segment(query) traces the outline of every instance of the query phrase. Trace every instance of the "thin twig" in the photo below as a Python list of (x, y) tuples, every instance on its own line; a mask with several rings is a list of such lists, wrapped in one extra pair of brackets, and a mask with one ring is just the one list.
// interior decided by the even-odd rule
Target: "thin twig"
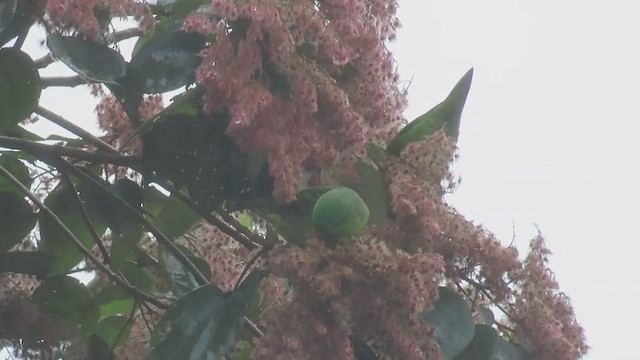
[(108, 195), (127, 211), (133, 217), (149, 230), (159, 242), (171, 252), (198, 280), (203, 283), (209, 283), (209, 279), (207, 279), (180, 249), (165, 235), (154, 225), (146, 219), (142, 213), (134, 208), (128, 203), (108, 189), (105, 185), (97, 181), (92, 177), (77, 168), (65, 160), (61, 159), (57, 161), (58, 167), (70, 172), (75, 176), (92, 183)]
[(260, 244), (264, 246), (266, 243), (265, 239), (260, 236), (256, 234), (246, 227), (239, 222), (238, 220), (228, 213), (223, 211), (218, 211), (218, 213), (223, 220), (234, 228), (239, 232), (254, 242)]
[(169, 184), (164, 184), (163, 186), (180, 200), (197, 212), (210, 224), (220, 229), (224, 233), (228, 235), (250, 250), (257, 248), (257, 245), (249, 238), (235, 229), (227, 223), (207, 212), (200, 210), (190, 197), (178, 190), (173, 186)]
[(63, 178), (72, 191), (77, 203), (81, 209), (81, 213), (83, 220), (89, 229), (91, 235), (93, 239), (103, 256), (106, 264), (110, 264), (110, 257), (108, 252), (102, 242), (101, 237), (97, 233), (95, 227), (90, 219), (81, 199), (71, 179), (68, 174), (62, 173)]
[(46, 67), (54, 62), (55, 62), (55, 60), (50, 53), (48, 53), (42, 57), (37, 59), (34, 61), (38, 69), (41, 69)]
[(118, 151), (107, 143), (87, 131), (61, 116), (39, 105), (38, 105), (35, 111), (35, 113), (45, 118), (68, 131), (78, 136), (92, 145), (101, 150), (116, 154), (120, 153)]
[(40, 85), (44, 88), (51, 87), (75, 87), (81, 85), (85, 85), (91, 82), (79, 75), (73, 76), (61, 76), (41, 77)]
[(141, 160), (140, 156), (128, 156), (111, 153), (97, 152), (90, 152), (60, 145), (49, 145), (22, 139), (4, 136), (0, 136), (0, 147), (22, 150), (36, 156), (41, 160), (64, 156), (91, 162), (104, 163), (133, 167), (140, 164)]
[(43, 203), (37, 197), (6, 169), (0, 165), (0, 173), (23, 192), (37, 207), (57, 225), (74, 244), (79, 251), (93, 262), (96, 267), (105, 274), (113, 281), (135, 297), (151, 303), (161, 308), (165, 308), (168, 306), (157, 299), (150, 296), (129, 284), (117, 275), (92, 254), (61, 220), (56, 214)]
[(135, 28), (130, 28), (114, 32), (106, 35), (105, 40), (109, 43), (116, 43), (130, 38), (144, 35), (144, 30), (140, 27), (133, 27)]

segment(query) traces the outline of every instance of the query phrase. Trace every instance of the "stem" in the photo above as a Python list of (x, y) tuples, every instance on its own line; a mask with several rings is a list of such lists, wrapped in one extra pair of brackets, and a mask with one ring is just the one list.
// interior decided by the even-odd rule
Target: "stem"
[(102, 140), (80, 127), (61, 116), (39, 105), (36, 109), (35, 113), (44, 117), (55, 124), (76, 135), (101, 150), (112, 153), (117, 154), (117, 150)]
[(22, 139), (4, 136), (0, 136), (0, 147), (22, 150), (31, 154), (37, 157), (41, 160), (50, 159), (63, 156), (91, 162), (106, 163), (134, 167), (140, 162), (141, 158), (138, 156), (127, 156), (110, 153), (90, 152), (60, 145), (49, 145)]
[(78, 75), (74, 76), (62, 76), (42, 77), (40, 83), (43, 88), (52, 87), (76, 87), (76, 86), (88, 84), (89, 82), (88, 80)]
[(97, 233), (93, 224), (86, 211), (86, 209), (79, 196), (74, 184), (68, 174), (62, 173), (63, 178), (67, 183), (67, 184), (72, 190), (77, 203), (81, 209), (81, 213), (83, 220), (89, 229), (91, 234), (92, 238), (96, 244), (103, 256), (106, 264), (110, 264), (110, 258), (109, 254), (104, 245), (100, 237)]
[(112, 280), (126, 291), (135, 297), (140, 298), (162, 308), (167, 308), (165, 304), (132, 286), (113, 272), (91, 253), (64, 223), (58, 218), (56, 214), (43, 203), (6, 169), (0, 165), (0, 174), (7, 178), (11, 183), (17, 187), (47, 216), (61, 229), (74, 244), (78, 250), (84, 254), (99, 270), (103, 272)]
[(50, 53), (49, 53), (40, 58), (35, 60), (36, 67), (39, 69), (45, 68), (46, 67), (55, 61)]
[(161, 244), (165, 246), (169, 251), (173, 255), (202, 283), (209, 283), (209, 279), (206, 278), (188, 258), (181, 250), (177, 248), (175, 244), (154, 225), (147, 220), (142, 213), (135, 209), (128, 203), (112, 192), (103, 184), (97, 181), (65, 160), (59, 159), (57, 162), (59, 167), (69, 172), (75, 176), (84, 180), (92, 183), (113, 199), (120, 205), (125, 208), (128, 213), (147, 228)]

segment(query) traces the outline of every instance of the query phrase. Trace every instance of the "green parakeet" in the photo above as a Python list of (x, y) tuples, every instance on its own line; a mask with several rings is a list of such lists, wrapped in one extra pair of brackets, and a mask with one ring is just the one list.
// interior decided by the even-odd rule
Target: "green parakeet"
[(367, 223), (369, 216), (369, 210), (363, 199), (353, 190), (347, 187), (337, 187), (323, 194), (317, 201), (314, 207), (312, 215), (312, 222), (316, 230), (332, 235), (342, 235), (351, 236), (360, 234)]
[(446, 134), (452, 138), (457, 139), (462, 111), (469, 91), (473, 75), (473, 67), (461, 78), (445, 100), (430, 110), (413, 121), (405, 127), (392, 139), (387, 148), (388, 152), (398, 156), (401, 152), (409, 143), (421, 140), (443, 128)]

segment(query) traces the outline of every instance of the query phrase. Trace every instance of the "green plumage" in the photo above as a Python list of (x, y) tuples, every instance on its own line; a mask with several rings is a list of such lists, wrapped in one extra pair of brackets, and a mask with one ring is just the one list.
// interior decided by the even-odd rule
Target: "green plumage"
[(360, 234), (367, 223), (369, 216), (369, 210), (363, 199), (352, 189), (345, 187), (338, 187), (327, 192), (319, 198), (314, 207), (312, 215), (312, 222), (317, 231), (332, 235), (342, 235), (351, 236)]
[(457, 139), (458, 135), (462, 111), (469, 91), (473, 75), (473, 69), (470, 69), (458, 82), (445, 100), (430, 110), (413, 121), (399, 132), (389, 144), (387, 148), (388, 152), (398, 156), (409, 143), (421, 140), (441, 129), (451, 138)]

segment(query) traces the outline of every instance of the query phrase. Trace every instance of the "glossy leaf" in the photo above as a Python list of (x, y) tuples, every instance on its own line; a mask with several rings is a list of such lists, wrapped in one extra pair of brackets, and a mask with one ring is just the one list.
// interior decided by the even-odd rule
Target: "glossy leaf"
[[(249, 275), (241, 285), (233, 292), (226, 294), (210, 285), (203, 286), (184, 295), (166, 312), (157, 327), (161, 333), (165, 332), (163, 338), (158, 342), (158, 332), (152, 340), (152, 348), (146, 360), (182, 359), (187, 360), (215, 360), (220, 359), (236, 341), (236, 331), (244, 322), (243, 317), (246, 311), (249, 300), (258, 287), (265, 273), (256, 271)], [(171, 330), (166, 330), (168, 325)]]
[(6, 0), (0, 3), (0, 35), (4, 29), (8, 27), (9, 24), (13, 18), (16, 12), (17, 8), (17, 0)]
[(35, 109), (38, 104), (41, 91), (39, 74), (35, 64), (29, 55), (17, 49), (11, 48), (2, 48), (0, 51), (0, 131), (10, 129), (14, 127), (20, 122), (27, 118)]
[(435, 305), (434, 309), (425, 312), (420, 316), (434, 328), (434, 336), (441, 348), (443, 355), (447, 358), (452, 358), (458, 354), (467, 347), (474, 337), (475, 331), (473, 317), (465, 300), (458, 294), (444, 287), (439, 287), (439, 297)]
[(121, 54), (105, 45), (89, 40), (73, 36), (64, 36), (54, 33), (47, 36), (47, 44), (55, 58), (61, 61), (71, 69), (84, 77), (97, 82), (108, 83), (118, 83), (119, 79), (125, 75), (126, 71), (126, 63)]
[(0, 228), (2, 231), (0, 234), (0, 252), (7, 251), (27, 236), (34, 227), (36, 223), (36, 216), (32, 211), (30, 204), (20, 195), (14, 192), (0, 191)]
[(459, 131), (460, 122), (462, 113), (471, 84), (474, 69), (470, 69), (459, 81), (445, 100), (430, 110), (413, 121), (401, 130), (388, 145), (387, 150), (390, 154), (398, 155), (409, 143), (421, 140), (441, 129), (451, 138), (457, 139)]
[[(162, 249), (160, 259), (161, 264), (163, 264), (167, 271), (173, 283), (173, 292), (176, 297), (180, 297), (191, 291), (201, 286), (198, 282), (193, 274), (173, 255), (165, 249)], [(186, 254), (185, 249), (180, 249)], [(210, 269), (209, 274), (210, 276)]]
[[(42, 212), (39, 213), (40, 243), (40, 250), (45, 251), (53, 256), (53, 261), (52, 268), (49, 275), (55, 275), (64, 273), (78, 264), (85, 257), (82, 253), (78, 251), (71, 239), (46, 215)], [(65, 225), (88, 250), (94, 246), (94, 242), (90, 230), (83, 220), (81, 210), (73, 191), (66, 187), (60, 185), (45, 199), (45, 205), (52, 210)], [(92, 217), (92, 221), (98, 234), (102, 234), (106, 228), (99, 222), (97, 218)]]
[(472, 340), (466, 348), (459, 354), (455, 358), (455, 360), (491, 360), (495, 344), (498, 337), (496, 330), (489, 326), (485, 325), (475, 325), (475, 334)]
[(50, 254), (40, 251), (12, 251), (10, 252), (0, 253), (0, 273), (18, 273), (37, 276), (38, 277), (44, 277), (49, 270), (51, 266), (53, 259)]
[(101, 320), (96, 329), (94, 334), (101, 338), (110, 349), (114, 349), (121, 345), (127, 340), (133, 324), (133, 321), (124, 316), (112, 316)]
[(181, 30), (182, 21), (167, 25), (166, 30), (143, 45), (132, 58), (127, 69), (128, 84), (144, 93), (162, 93), (182, 87), (195, 81), (195, 72), (202, 60), (200, 52), (204, 47), (205, 39), (202, 34), (185, 32)]
[[(35, 23), (36, 18), (33, 14), (33, 10), (36, 6), (35, 5), (41, 0), (18, 0), (16, 9), (9, 21), (2, 26), (0, 24), (0, 47), (4, 45), (17, 36), (22, 33), (24, 33)], [(5, 0), (4, 2), (8, 3), (9, 9), (12, 7), (11, 2), (16, 3), (16, 0)], [(5, 9), (8, 13), (10, 11)], [(1, 22), (5, 20), (0, 20)]]
[[(25, 187), (30, 188), (32, 181), (27, 167), (18, 158), (17, 154), (10, 152), (3, 153), (0, 153), (0, 165), (6, 169), (24, 185)], [(19, 189), (8, 179), (0, 175), (0, 191), (19, 191)]]

